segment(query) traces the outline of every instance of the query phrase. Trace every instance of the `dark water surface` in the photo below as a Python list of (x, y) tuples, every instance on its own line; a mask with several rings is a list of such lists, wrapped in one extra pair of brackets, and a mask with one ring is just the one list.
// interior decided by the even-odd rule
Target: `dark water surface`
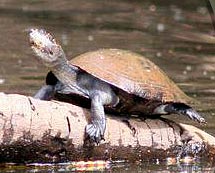
[[(33, 56), (28, 43), (26, 29), (34, 27), (44, 28), (52, 32), (61, 43), (69, 58), (82, 53), (100, 48), (116, 48), (132, 50), (148, 57), (159, 66), (189, 95), (203, 102), (202, 106), (197, 108), (205, 115), (208, 122), (207, 126), (201, 127), (211, 134), (215, 136), (215, 62), (214, 47), (215, 39), (212, 35), (214, 32), (211, 24), (211, 20), (206, 7), (205, 1), (197, 0), (193, 1), (189, 0), (172, 1), (168, 0), (164, 1), (152, 1), (148, 0), (144, 1), (132, 0), (134, 1), (122, 0), (115, 1), (113, 0), (104, 1), (106, 0), (60, 0), (62, 1), (54, 0), (0, 0), (0, 92), (13, 93), (18, 93), (32, 96), (43, 83), (47, 69), (40, 65)], [(152, 166), (144, 167), (112, 168), (110, 172), (186, 172), (213, 172), (214, 169), (206, 166), (202, 169), (199, 165), (172, 168), (160, 166)], [(176, 117), (182, 122), (186, 122), (187, 119)], [(194, 125), (199, 126), (195, 122)]]

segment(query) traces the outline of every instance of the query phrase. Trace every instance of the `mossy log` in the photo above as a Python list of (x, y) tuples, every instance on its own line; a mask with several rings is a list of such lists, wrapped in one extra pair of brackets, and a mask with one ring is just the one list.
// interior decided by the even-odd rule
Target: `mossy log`
[(99, 159), (106, 160), (124, 160), (133, 162), (140, 161), (158, 159), (162, 160), (168, 157), (175, 157), (189, 155), (208, 156), (213, 153), (212, 149), (215, 144), (215, 138), (203, 131), (193, 126), (184, 124), (178, 124), (170, 120), (162, 118), (158, 119), (141, 119), (133, 117), (131, 118), (119, 116), (107, 115), (107, 125), (105, 135), (105, 140), (98, 145), (93, 144), (88, 141), (84, 140), (85, 133), (84, 129), (90, 117), (89, 110), (67, 103), (56, 101), (45, 101), (37, 100), (31, 97), (15, 94), (8, 94), (0, 93), (0, 162), (59, 162), (66, 161), (95, 160)]

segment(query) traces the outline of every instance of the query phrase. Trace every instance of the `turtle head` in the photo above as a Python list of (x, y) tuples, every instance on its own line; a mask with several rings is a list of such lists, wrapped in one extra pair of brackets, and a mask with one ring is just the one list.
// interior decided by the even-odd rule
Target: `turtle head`
[(52, 35), (43, 29), (30, 29), (29, 35), (29, 39), (32, 50), (34, 51), (37, 56), (38, 59), (46, 66), (50, 68), (63, 64), (67, 61), (63, 50), (59, 44), (57, 43)]

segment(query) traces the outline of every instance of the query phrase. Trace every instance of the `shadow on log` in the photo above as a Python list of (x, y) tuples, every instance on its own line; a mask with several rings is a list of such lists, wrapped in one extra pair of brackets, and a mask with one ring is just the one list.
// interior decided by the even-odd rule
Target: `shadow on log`
[(167, 119), (162, 118), (158, 119), (149, 119), (143, 120), (133, 117), (129, 119), (125, 117), (107, 116), (107, 125), (105, 135), (105, 141), (102, 141), (100, 145), (94, 145), (88, 142), (84, 142), (84, 130), (89, 118), (89, 111), (71, 104), (55, 101), (42, 101), (21, 95), (13, 94), (8, 94), (0, 93), (0, 125), (1, 129), (0, 134), (0, 162), (17, 162), (21, 163), (38, 162), (60, 162), (69, 161), (92, 160), (123, 160), (131, 162), (157, 160), (155, 159), (164, 160), (169, 157), (183, 157), (188, 155), (193, 157), (197, 156), (211, 158), (214, 152), (215, 138), (201, 130), (191, 125), (179, 124)]

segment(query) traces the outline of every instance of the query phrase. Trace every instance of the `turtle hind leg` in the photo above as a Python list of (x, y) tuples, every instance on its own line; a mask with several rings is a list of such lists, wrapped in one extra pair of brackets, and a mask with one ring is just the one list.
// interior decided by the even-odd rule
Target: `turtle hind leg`
[(154, 112), (154, 113), (161, 114), (175, 114), (184, 115), (190, 118), (191, 119), (196, 121), (200, 123), (206, 123), (205, 119), (197, 112), (191, 107), (187, 105), (184, 103), (168, 103), (161, 105), (156, 108)]

